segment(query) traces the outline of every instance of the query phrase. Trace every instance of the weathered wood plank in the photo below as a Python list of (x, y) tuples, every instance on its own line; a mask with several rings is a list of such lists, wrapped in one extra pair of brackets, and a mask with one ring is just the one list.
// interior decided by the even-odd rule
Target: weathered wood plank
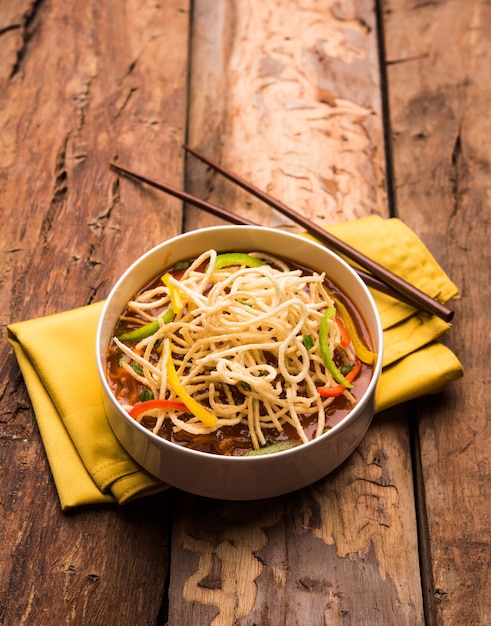
[[(322, 224), (374, 213), (387, 215), (384, 156), (374, 8), (370, 1), (351, 5), (281, 1), (251, 4), (196, 1), (193, 24), (189, 143)], [(223, 503), (175, 493), (169, 624), (194, 623), (228, 626), (234, 624), (328, 624), (355, 623), (422, 624), (422, 608), (408, 436), (404, 413), (378, 416), (360, 447), (339, 470), (310, 488), (283, 498), (251, 503)], [(292, 229), (288, 223), (190, 160), (187, 172), (188, 189), (266, 225)], [(190, 208), (186, 213), (186, 228), (194, 228), (217, 221)]]
[(418, 577), (417, 548), (411, 512), (412, 501), (409, 445), (405, 425), (391, 416), (378, 416), (372, 429), (358, 449), (339, 470), (310, 488), (282, 498), (246, 503), (223, 503), (177, 493), (174, 512), (173, 561), (171, 580), (169, 624), (177, 624), (183, 617), (192, 623), (234, 624), (342, 624), (348, 614), (352, 622), (422, 624), (421, 607), (414, 607)]
[[(114, 280), (140, 253), (181, 229), (181, 210), (178, 203), (116, 177), (107, 166), (114, 157), (139, 169), (155, 169), (178, 186), (182, 175), (181, 145), (184, 135), (189, 8), (184, 0), (174, 0), (161, 4), (136, 2), (7, 2), (0, 5), (0, 41), (6, 44), (0, 56), (0, 202), (2, 218), (0, 288), (3, 304), (0, 322), (3, 328), (9, 323), (71, 308), (104, 298)], [(0, 612), (2, 624), (112, 623), (116, 614), (120, 624), (156, 623), (165, 587), (167, 564), (167, 494), (122, 509), (110, 508), (61, 514), (27, 395), (5, 333), (1, 346), (0, 419), (1, 491), (0, 512)]]
[[(305, 215), (321, 224), (359, 217), (374, 212), (383, 213), (386, 209), (384, 151), (381, 126), (381, 113), (374, 10), (370, 1), (348, 6), (310, 1), (299, 4), (285, 0), (268, 2), (266, 6), (249, 8), (241, 2), (220, 3), (201, 1), (195, 7), (189, 137), (194, 147), (218, 160), (278, 198), (293, 202)], [(270, 226), (291, 227), (292, 223), (263, 205), (259, 206), (218, 176), (208, 176), (190, 159), (187, 178), (189, 189), (207, 193), (207, 197), (226, 198), (251, 219)]]
[(491, 540), (488, 509), (491, 493), (491, 472), (489, 462), (490, 427), (487, 411), (488, 399), (486, 365), (491, 359), (487, 313), (491, 308), (489, 241), (491, 237), (489, 194), (491, 175), (489, 148), (489, 121), (491, 49), (489, 34), (491, 11), (488, 3), (480, 1), (415, 4), (406, 0), (390, 0), (385, 3), (387, 54), (392, 130), (394, 138), (394, 166), (398, 212), (423, 238), (461, 289), (462, 299), (455, 304), (456, 315), (448, 342), (462, 360), (466, 376), (438, 398), (422, 401), (417, 404), (423, 476), (427, 507), (434, 587), (432, 624), (485, 624), (491, 622), (489, 547)]

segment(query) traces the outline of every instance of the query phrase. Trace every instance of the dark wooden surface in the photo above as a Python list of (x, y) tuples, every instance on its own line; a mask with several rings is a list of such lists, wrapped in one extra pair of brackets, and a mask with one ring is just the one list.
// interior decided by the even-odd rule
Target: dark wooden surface
[(385, 3), (386, 58), (391, 109), (390, 124), (393, 141), (395, 181), (394, 191), (398, 215), (417, 231), (460, 287), (462, 299), (456, 303), (456, 322), (448, 341), (461, 358), (466, 375), (441, 397), (422, 401), (411, 407), (416, 449), (421, 466), (418, 470), (419, 488), (425, 507), (421, 516), (428, 531), (428, 549), (424, 557), (429, 563), (428, 602), (436, 624), (491, 624), (491, 601), (486, 590), (491, 587), (489, 504), (491, 497), (490, 430), (487, 406), (489, 375), (485, 368), (491, 357), (491, 342), (485, 319), (491, 308), (491, 256), (489, 243), (491, 234), (491, 209), (489, 189), (491, 171), (488, 145), (489, 118), (486, 112), (491, 102), (491, 7), (484, 2), (428, 4), (420, 5), (405, 1)]
[[(2, 216), (0, 291), (3, 299), (0, 390), (0, 625), (125, 624), (244, 626), (406, 624), (483, 625), (491, 623), (488, 508), (491, 495), (486, 385), (491, 354), (487, 318), (491, 306), (489, 108), (491, 101), (491, 13), (485, 1), (422, 3), (397, 0), (326, 3), (274, 0), (265, 4), (222, 0), (168, 1), (164, 3), (22, 0), (0, 3), (0, 211)], [(223, 503), (172, 490), (122, 507), (101, 506), (61, 513), (28, 395), (4, 329), (8, 324), (104, 299), (116, 277), (142, 252), (171, 235), (217, 222), (213, 218), (149, 189), (118, 178), (107, 167), (112, 159), (233, 208), (254, 221), (287, 229), (295, 227), (181, 154), (180, 146), (185, 140), (323, 224), (375, 214), (399, 216), (418, 233), (461, 290), (454, 325), (445, 341), (461, 358), (467, 374), (441, 394), (378, 414), (361, 445), (338, 470), (315, 485), (290, 496), (256, 503)]]

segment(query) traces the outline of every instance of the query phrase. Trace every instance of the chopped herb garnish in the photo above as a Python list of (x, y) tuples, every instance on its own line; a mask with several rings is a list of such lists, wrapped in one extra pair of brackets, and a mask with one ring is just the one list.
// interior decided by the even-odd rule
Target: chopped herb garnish
[(154, 394), (148, 389), (143, 389), (140, 396), (140, 400), (143, 402), (144, 402), (155, 399), (154, 398)]
[(309, 334), (307, 335), (303, 335), (303, 343), (306, 349), (309, 350), (313, 348), (314, 346), (314, 341), (311, 335)]
[(190, 263), (189, 261), (180, 261), (175, 264), (174, 268), (176, 271), (179, 270), (185, 269), (189, 267)]
[(137, 363), (133, 361), (131, 364), (132, 369), (136, 372), (135, 373), (142, 375), (144, 373), (142, 367)]
[(244, 381), (242, 381), (242, 387), (247, 391), (251, 391), (251, 387), (250, 384)]

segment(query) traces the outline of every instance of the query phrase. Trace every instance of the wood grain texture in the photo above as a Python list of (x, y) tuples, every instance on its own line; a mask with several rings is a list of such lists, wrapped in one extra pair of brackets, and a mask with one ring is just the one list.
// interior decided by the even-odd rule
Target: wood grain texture
[(0, 321), (2, 326), (0, 396), (0, 466), (2, 489), (0, 500), (0, 623), (5, 624), (109, 624), (116, 614), (120, 624), (156, 623), (164, 593), (167, 573), (168, 511), (166, 494), (120, 510), (112, 507), (66, 515), (61, 514), (26, 391), (4, 330), (8, 323), (88, 304), (106, 296), (114, 280), (141, 252), (181, 230), (181, 205), (116, 177), (107, 166), (114, 157), (141, 169), (152, 164), (178, 186), (182, 177), (181, 145), (184, 135), (189, 11), (186, 2), (173, 0), (160, 6), (151, 2), (69, 2), (39, 0), (0, 4), (0, 202), (2, 222), (0, 284), (3, 305)]
[[(351, 5), (283, 2), (249, 3), (196, 1), (192, 35), (189, 143), (322, 224), (374, 213), (387, 214), (382, 123), (380, 108), (374, 8), (370, 2)], [(386, 416), (378, 416), (360, 447), (337, 472), (302, 492), (264, 502), (223, 503), (175, 493), (171, 577), (169, 596), (169, 626), (185, 623), (221, 625), (387, 623), (422, 624), (422, 608), (408, 436), (404, 412), (395, 411)], [(189, 189), (260, 223), (288, 229), (292, 226), (189, 158), (186, 178)], [(190, 208), (186, 212), (187, 229), (217, 222)]]
[[(489, 6), (482, 0), (440, 3), (387, 0), (383, 4), (397, 211), (417, 231), (463, 292), (448, 343), (463, 360), (467, 375), (441, 395), (377, 415), (361, 445), (335, 473), (304, 490), (281, 498), (249, 503), (219, 502), (172, 491), (119, 508), (108, 506), (61, 513), (25, 387), (4, 331), (0, 380), (0, 623), (6, 626), (80, 624), (117, 624), (285, 626), (324, 624), (483, 624), (490, 621), (488, 549), (491, 540), (487, 512), (490, 493), (485, 363), (491, 357), (484, 311), (489, 309), (490, 170), (488, 153), (490, 85)], [(185, 164), (180, 147), (184, 140), (322, 224), (388, 212), (380, 83), (374, 2), (195, 0), (191, 17), (187, 0), (64, 3), (60, 0), (22, 0), (0, 3), (0, 255), (1, 326), (104, 299), (115, 279), (141, 252), (177, 232), (216, 223), (215, 219), (146, 187), (118, 177), (107, 166), (112, 159), (231, 208), (260, 223), (291, 230), (298, 228), (188, 157)], [(427, 518), (429, 551), (421, 554), (432, 580), (421, 580), (410, 452), (419, 442), (419, 520)], [(410, 442), (411, 425), (417, 429), (418, 440)], [(423, 612), (422, 586), (428, 602)]]
[(311, 487), (295, 494), (274, 499), (247, 503), (224, 503), (176, 493), (177, 506), (174, 512), (169, 624), (177, 624), (184, 618), (191, 623), (222, 624), (334, 624), (357, 623), (422, 623), (421, 606), (416, 589), (418, 582), (417, 548), (411, 511), (412, 501), (411, 492), (410, 455), (404, 423), (394, 425), (394, 416), (378, 416), (370, 432), (358, 449), (339, 470)]
[[(189, 137), (190, 145), (209, 155), (279, 199), (291, 202), (309, 218), (321, 224), (385, 211), (385, 181), (375, 17), (372, 3), (336, 3), (273, 1), (259, 7), (259, 3), (249, 6), (242, 2), (212, 2), (201, 0), (195, 4), (190, 102)], [(218, 176), (210, 176), (190, 158), (187, 181), (189, 189), (243, 208), (244, 215), (265, 225), (292, 228), (291, 222), (237, 190)]]
[(489, 505), (491, 494), (491, 469), (489, 461), (488, 370), (491, 352), (486, 311), (491, 310), (490, 269), (491, 211), (489, 197), (491, 170), (489, 151), (491, 83), (490, 5), (482, 1), (415, 4), (406, 0), (384, 2), (387, 34), (387, 54), (397, 205), (400, 216), (420, 234), (461, 289), (461, 300), (455, 304), (456, 315), (448, 343), (462, 359), (466, 376), (439, 397), (418, 402), (417, 408), (434, 586), (432, 624), (491, 624), (489, 549), (490, 542)]

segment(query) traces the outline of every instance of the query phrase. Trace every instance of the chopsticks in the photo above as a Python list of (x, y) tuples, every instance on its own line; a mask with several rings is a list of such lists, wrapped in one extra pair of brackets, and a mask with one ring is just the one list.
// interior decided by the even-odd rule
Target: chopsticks
[[(144, 176), (114, 163), (110, 163), (110, 167), (114, 170), (138, 181), (146, 183), (153, 187), (165, 192), (206, 211), (207, 212), (237, 225), (241, 225), (260, 226), (260, 225), (246, 218), (240, 217), (219, 206), (196, 197), (186, 192), (154, 179)], [(370, 274), (358, 268), (353, 268), (356, 273), (370, 286), (377, 290), (393, 297), (411, 304), (411, 301), (405, 300), (403, 296), (394, 291), (391, 287)]]
[[(448, 322), (453, 318), (454, 313), (443, 304), (429, 296), (376, 262), (323, 229), (276, 199), (225, 169), (217, 163), (184, 145), (185, 150), (214, 169), (233, 182), (302, 226), (305, 230), (337, 252), (342, 254), (362, 267), (363, 269), (354, 268), (367, 285), (375, 289), (422, 310), (435, 315)], [(223, 208), (194, 196), (160, 181), (139, 174), (111, 161), (110, 167), (116, 171), (165, 192), (221, 218), (238, 225), (258, 225)]]

